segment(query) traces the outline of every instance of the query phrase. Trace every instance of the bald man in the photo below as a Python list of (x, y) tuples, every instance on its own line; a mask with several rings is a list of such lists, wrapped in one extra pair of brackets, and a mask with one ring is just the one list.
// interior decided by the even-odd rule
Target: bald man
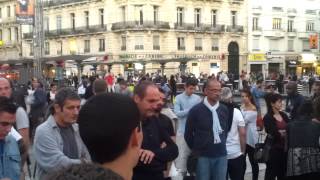
[(299, 106), (303, 103), (304, 99), (304, 97), (298, 93), (297, 89), (297, 85), (296, 82), (291, 81), (287, 84), (286, 88), (287, 92), (286, 105), (285, 111), (289, 114), (290, 120), (293, 120), (297, 118), (298, 116), (298, 110)]

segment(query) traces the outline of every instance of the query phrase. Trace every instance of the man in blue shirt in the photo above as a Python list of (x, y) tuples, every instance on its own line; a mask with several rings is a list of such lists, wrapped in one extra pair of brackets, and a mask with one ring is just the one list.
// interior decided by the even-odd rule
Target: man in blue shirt
[(21, 171), (20, 162), (21, 164), (21, 158), (19, 150), (18, 144), (15, 138), (11, 135), (9, 133), (12, 127), (15, 123), (16, 115), (15, 115), (17, 108), (14, 104), (12, 100), (11, 100), (6, 97), (0, 97), (0, 179), (4, 179), (7, 178), (13, 180), (18, 180), (20, 179)]
[(189, 113), (186, 124), (184, 137), (187, 144), (192, 151), (198, 155), (198, 160), (196, 170), (196, 174), (197, 180), (222, 180), (226, 179), (227, 165), (227, 156), (226, 147), (227, 129), (229, 114), (228, 108), (219, 102), (221, 91), (221, 83), (214, 79), (209, 79), (205, 86), (204, 91), (206, 96), (203, 101), (192, 108)]
[(175, 162), (176, 167), (179, 171), (179, 175), (174, 179), (178, 180), (182, 180), (186, 173), (187, 169), (186, 167), (187, 159), (190, 153), (190, 150), (187, 145), (184, 139), (184, 135), (186, 120), (189, 112), (192, 107), (201, 102), (201, 98), (197, 95), (193, 94), (196, 89), (198, 83), (196, 79), (192, 78), (191, 78), (189, 79), (188, 79), (185, 85), (185, 91), (177, 96), (176, 97), (176, 101), (174, 105), (174, 111), (178, 118), (176, 141), (177, 144), (179, 149), (179, 155)]

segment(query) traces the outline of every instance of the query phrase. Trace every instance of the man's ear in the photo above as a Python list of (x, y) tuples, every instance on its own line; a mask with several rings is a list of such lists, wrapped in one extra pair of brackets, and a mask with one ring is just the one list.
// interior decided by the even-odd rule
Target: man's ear
[(140, 98), (138, 95), (134, 95), (133, 98), (134, 102), (136, 103), (140, 102), (141, 99)]
[(134, 129), (131, 134), (129, 145), (132, 148), (136, 148), (136, 147), (140, 148), (141, 146), (143, 137), (142, 130), (139, 130), (138, 127)]
[(53, 106), (54, 110), (54, 112), (61, 112), (61, 108), (58, 104), (54, 104)]

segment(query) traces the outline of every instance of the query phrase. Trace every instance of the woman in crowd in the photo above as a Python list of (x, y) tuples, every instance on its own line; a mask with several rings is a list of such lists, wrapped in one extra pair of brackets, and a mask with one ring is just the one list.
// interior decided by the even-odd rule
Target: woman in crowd
[[(320, 98), (316, 98), (313, 103), (309, 100), (304, 101), (299, 110), (300, 116), (294, 121), (289, 123), (287, 127), (288, 145), (288, 150), (287, 173), (288, 179), (297, 180), (313, 180), (320, 179), (320, 149), (319, 145), (320, 127), (320, 123), (312, 119), (312, 109), (315, 119), (320, 119)], [(313, 109), (311, 108), (313, 105)]]
[(285, 146), (286, 140), (286, 130), (288, 121), (288, 117), (285, 113), (281, 111), (282, 107), (282, 95), (274, 93), (271, 93), (266, 95), (267, 114), (264, 116), (263, 120), (266, 132), (269, 136), (270, 134), (272, 139), (272, 144), (271, 149), (269, 152), (269, 159), (266, 164), (265, 180), (274, 180), (277, 176), (277, 180), (285, 179), (286, 159), (287, 155)]
[(243, 89), (241, 93), (242, 103), (241, 110), (245, 120), (247, 136), (246, 141), (247, 142), (246, 149), (246, 156), (248, 153), (250, 163), (252, 167), (252, 180), (258, 180), (259, 171), (259, 167), (257, 162), (255, 162), (254, 157), (254, 152), (255, 144), (256, 144), (258, 140), (258, 136), (256, 124), (257, 116), (257, 111), (255, 103), (253, 97), (249, 89)]

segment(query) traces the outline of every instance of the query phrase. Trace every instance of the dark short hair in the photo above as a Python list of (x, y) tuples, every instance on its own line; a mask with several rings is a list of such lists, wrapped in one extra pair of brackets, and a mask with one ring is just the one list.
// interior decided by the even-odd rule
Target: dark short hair
[(187, 79), (186, 83), (186, 87), (191, 86), (197, 86), (198, 84), (198, 80), (194, 78), (191, 78), (191, 77)]
[(80, 134), (89, 151), (93, 161), (101, 164), (113, 161), (126, 151), (132, 132), (139, 125), (140, 117), (140, 113), (137, 106), (131, 98), (120, 94), (101, 94), (90, 98), (82, 108), (81, 108), (78, 119)]
[(217, 80), (214, 78), (209, 78), (205, 84), (204, 85), (203, 90), (207, 88), (208, 88), (209, 84), (213, 82), (216, 82), (220, 84), (221, 86), (221, 83)]
[(62, 89), (58, 90), (57, 94), (55, 96), (54, 104), (58, 104), (62, 109), (64, 105), (66, 100), (80, 100), (80, 98), (78, 94), (73, 90), (70, 88), (60, 88)]
[(134, 95), (136, 95), (141, 98), (144, 98), (145, 95), (148, 87), (154, 86), (156, 89), (157, 87), (153, 82), (145, 80), (146, 81), (142, 81), (135, 86), (134, 89)]
[[(307, 116), (311, 117), (312, 116), (314, 112), (313, 103), (311, 99), (305, 99), (300, 105), (298, 109), (298, 111), (297, 111), (300, 116)], [(307, 120), (306, 118), (305, 120)]]
[(271, 114), (273, 114), (272, 105), (270, 104), (274, 103), (279, 100), (282, 100), (282, 96), (280, 94), (276, 93), (269, 93), (265, 95), (265, 99), (267, 108), (267, 112)]
[(109, 172), (111, 171), (106, 170), (102, 167), (100, 165), (88, 163), (83, 163), (81, 164), (74, 164), (60, 170), (51, 173), (44, 179), (47, 180), (105, 180), (109, 178), (107, 177), (111, 178)]
[(106, 82), (104, 80), (100, 79), (96, 79), (93, 84), (93, 91), (95, 94), (102, 93), (106, 92), (107, 86)]
[(3, 96), (0, 96), (0, 113), (6, 112), (10, 114), (15, 114), (17, 109), (17, 105), (15, 104), (13, 100)]

